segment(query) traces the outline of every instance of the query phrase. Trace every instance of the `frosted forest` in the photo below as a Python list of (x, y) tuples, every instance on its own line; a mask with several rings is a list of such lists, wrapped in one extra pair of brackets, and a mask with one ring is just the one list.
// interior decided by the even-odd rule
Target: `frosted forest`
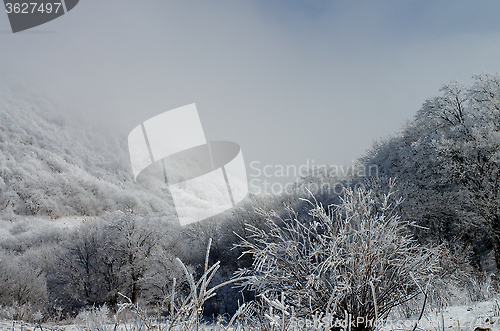
[[(395, 134), (378, 140), (346, 173), (310, 169), (294, 187), (293, 192), (270, 195), (251, 194), (233, 209), (206, 220), (180, 227), (167, 193), (160, 189), (146, 189), (135, 183), (131, 170), (126, 135), (111, 132), (68, 114), (65, 106), (19, 85), (1, 85), (0, 95), (0, 330), (73, 329), (90, 331), (193, 330), (329, 330), (369, 331), (382, 329), (444, 330), (446, 308), (496, 302), (488, 321), (495, 329), (499, 314), (500, 218), (500, 74), (478, 74), (470, 86), (452, 81), (425, 102), (412, 119)], [(389, 320), (411, 320), (401, 328), (389, 325)], [(440, 316), (436, 325), (424, 325), (432, 316)], [(325, 189), (341, 183), (342, 191)], [(361, 169), (378, 169), (369, 175)]]

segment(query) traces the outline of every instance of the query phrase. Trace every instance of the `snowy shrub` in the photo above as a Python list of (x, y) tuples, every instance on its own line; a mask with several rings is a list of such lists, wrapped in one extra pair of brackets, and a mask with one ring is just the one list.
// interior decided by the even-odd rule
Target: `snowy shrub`
[(109, 309), (106, 305), (101, 306), (103, 307), (97, 308), (94, 307), (89, 309), (85, 309), (80, 312), (75, 319), (76, 323), (82, 331), (111, 331), (113, 327)]
[(31, 305), (31, 303), (23, 304), (14, 303), (14, 304), (3, 306), (0, 305), (0, 318), (8, 319), (13, 320), (18, 320), (26, 322), (34, 322), (39, 323), (44, 320), (44, 316), (42, 312)]
[(68, 234), (66, 239), (62, 240), (54, 254), (54, 260), (48, 274), (49, 291), (51, 296), (51, 301), (64, 308), (65, 314), (79, 309), (83, 307), (107, 305), (114, 307), (120, 298), (118, 291), (130, 297), (135, 304), (139, 300), (147, 301), (148, 304), (155, 305), (166, 293), (170, 293), (168, 285), (172, 279), (183, 273), (171, 252), (170, 246), (176, 238), (169, 227), (166, 218), (145, 217), (121, 213), (113, 213), (101, 218), (86, 219), (83, 224)]
[(469, 304), (473, 302), (490, 299), (494, 295), (498, 293), (497, 281), (493, 274), (489, 275), (485, 273), (477, 272), (472, 266), (470, 261), (473, 254), (471, 247), (466, 247), (461, 250), (455, 249), (453, 244), (444, 243), (442, 246), (440, 264), (441, 269), (434, 279), (434, 283), (429, 292), (428, 301), (431, 307), (440, 309), (447, 306), (461, 304)]
[[(138, 303), (134, 303), (131, 298), (120, 293), (120, 295), (125, 301), (118, 304), (118, 309), (114, 319), (116, 330), (117, 325), (122, 323), (128, 325), (128, 329), (133, 331), (146, 330), (202, 330), (206, 328), (203, 322), (203, 309), (205, 304), (208, 300), (216, 295), (216, 291), (233, 283), (244, 280), (239, 278), (232, 279), (215, 285), (211, 284), (220, 267), (220, 261), (209, 267), (209, 254), (212, 241), (213, 240), (209, 239), (205, 260), (204, 271), (197, 281), (192, 272), (179, 258), (177, 262), (183, 270), (191, 291), (186, 296), (178, 292), (179, 288), (175, 277), (171, 286), (171, 292), (166, 295), (156, 310), (149, 310), (143, 307)], [(220, 323), (210, 326), (210, 330), (229, 330), (231, 326), (239, 316), (244, 315), (246, 311), (246, 306), (244, 303), (236, 312), (230, 320), (226, 322), (225, 327)], [(92, 329), (101, 331), (103, 329)], [(160, 319), (164, 320), (159, 324)]]
[(14, 254), (6, 254), (0, 251), (0, 305), (9, 306), (13, 307), (15, 312), (13, 319), (29, 319), (33, 313), (41, 309), (43, 310), (47, 297), (47, 292), (45, 276), (42, 270), (38, 268), (22, 257), (15, 256)]
[[(279, 300), (283, 294), (285, 304), (292, 306), (298, 316), (312, 316), (316, 313), (330, 314), (333, 318), (344, 319), (346, 314), (351, 314), (353, 319), (362, 318), (366, 321), (376, 319), (383, 320), (393, 308), (416, 297), (423, 292), (433, 275), (438, 271), (439, 249), (419, 245), (408, 232), (408, 223), (403, 222), (393, 211), (400, 201), (394, 199), (393, 191), (377, 196), (373, 191), (362, 189), (357, 191), (347, 190), (339, 205), (326, 208), (314, 200), (310, 212), (314, 221), (304, 224), (293, 210), (289, 208), (289, 218), (283, 219), (273, 212), (258, 211), (267, 217), (267, 229), (263, 230), (249, 226), (250, 237), (243, 239), (239, 246), (245, 249), (245, 254), (251, 254), (254, 260), (252, 268), (239, 270), (235, 276), (250, 276), (242, 285), (250, 288), (272, 300)], [(352, 329), (371, 329), (376, 325), (362, 322)]]

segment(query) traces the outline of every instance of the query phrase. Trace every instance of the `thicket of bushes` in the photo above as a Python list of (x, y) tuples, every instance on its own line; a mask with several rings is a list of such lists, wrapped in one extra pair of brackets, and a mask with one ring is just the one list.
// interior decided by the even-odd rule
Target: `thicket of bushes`
[[(345, 319), (345, 313), (373, 322), (357, 323), (353, 330), (370, 330), (376, 328), (375, 320), (383, 321), (391, 312), (414, 314), (424, 307), (441, 307), (447, 303), (443, 299), (455, 295), (480, 294), (486, 296), (494, 294), (494, 282), (475, 277), (467, 267), (467, 261), (451, 257), (447, 247), (420, 244), (411, 233), (412, 224), (402, 220), (396, 213), (400, 201), (394, 191), (380, 192), (372, 189), (347, 190), (338, 205), (327, 208), (313, 199), (308, 200), (310, 219), (303, 219), (290, 208), (288, 217), (282, 217), (276, 212), (262, 212), (264, 222), (262, 227), (247, 225), (248, 236), (240, 239), (239, 252), (253, 256), (229, 281), (254, 291), (258, 296), (251, 301), (234, 290), (232, 299), (233, 311), (221, 311), (211, 328), (227, 329), (229, 325), (250, 329), (301, 329), (297, 324), (299, 320), (327, 317), (332, 321)], [(184, 264), (175, 255), (182, 255), (182, 248), (173, 237), (157, 229), (170, 229), (163, 219), (139, 219), (124, 214), (106, 218), (106, 222), (94, 220), (86, 222), (76, 230), (62, 235), (49, 254), (53, 259), (44, 264), (40, 263), (43, 253), (29, 246), (8, 278), (2, 279), (4, 288), (10, 283), (34, 285), (26, 288), (26, 301), (10, 301), (11, 308), (2, 310), (4, 316), (34, 320), (41, 316), (59, 318), (67, 313), (89, 330), (109, 330), (123, 323), (145, 330), (163, 329), (194, 330), (206, 323), (203, 318), (220, 289), (231, 289), (231, 284), (223, 285), (229, 278), (217, 278), (217, 273), (227, 267), (211, 259), (208, 252), (215, 251), (210, 238), (209, 249), (198, 267)], [(3, 294), (3, 299), (14, 299), (15, 286)], [(19, 280), (12, 274), (17, 272), (27, 277)], [(32, 274), (26, 271), (38, 265), (38, 270)], [(44, 280), (40, 275), (46, 275), (46, 286), (39, 286)], [(323, 323), (317, 330), (327, 329), (328, 325)], [(34, 259), (27, 266), (29, 255)], [(40, 301), (33, 300), (38, 293)]]

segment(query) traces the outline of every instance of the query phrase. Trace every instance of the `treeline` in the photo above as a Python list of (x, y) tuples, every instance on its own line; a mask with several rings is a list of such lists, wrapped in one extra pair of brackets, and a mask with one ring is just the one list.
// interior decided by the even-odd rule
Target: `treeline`
[[(416, 222), (422, 228), (415, 228), (414, 232), (422, 242), (448, 243), (458, 251), (470, 250), (471, 254), (471, 263), (477, 271), (495, 271), (500, 263), (500, 74), (482, 74), (474, 76), (474, 83), (469, 86), (454, 81), (441, 89), (442, 95), (427, 100), (411, 122), (406, 124), (399, 133), (378, 143), (361, 159), (362, 164), (379, 166), (379, 176), (396, 178), (398, 192), (404, 199), (399, 212), (407, 220)], [(493, 248), (494, 258), (490, 259), (488, 254)]]
[[(12, 318), (29, 319), (39, 310), (47, 317), (53, 316), (72, 317), (84, 308), (106, 305), (114, 309), (117, 303), (123, 300), (122, 294), (146, 307), (165, 306), (164, 300), (172, 293), (174, 282), (179, 296), (190, 292), (184, 272), (176, 259), (181, 259), (195, 276), (203, 273), (206, 245), (211, 237), (210, 264), (220, 261), (220, 268), (211, 284), (219, 284), (231, 278), (237, 269), (251, 266), (251, 256), (240, 257), (242, 250), (235, 247), (240, 241), (239, 237), (247, 237), (246, 223), (264, 229), (265, 218), (254, 212), (254, 208), (275, 208), (276, 204), (291, 203), (289, 199), (251, 196), (242, 205), (215, 218), (181, 227), (173, 214), (153, 213), (141, 214), (114, 212), (95, 217), (84, 217), (82, 223), (62, 227), (60, 222), (54, 222), (48, 218), (32, 217), (14, 221), (2, 220), (0, 226), (0, 306), (12, 307)], [(205, 303), (204, 315), (208, 317), (234, 313), (242, 302), (253, 298), (253, 294), (235, 287), (227, 286), (217, 291), (217, 295)]]

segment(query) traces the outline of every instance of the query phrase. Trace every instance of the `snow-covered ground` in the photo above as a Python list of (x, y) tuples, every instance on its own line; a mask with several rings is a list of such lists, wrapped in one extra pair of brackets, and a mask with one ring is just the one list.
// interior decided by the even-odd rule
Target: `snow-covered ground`
[[(492, 331), (500, 331), (500, 308), (497, 300), (493, 300), (467, 305), (457, 306), (453, 306), (446, 308), (441, 312), (436, 311), (426, 313), (418, 323), (417, 330), (428, 330), (433, 331), (452, 330), (473, 331), (477, 328), (489, 329)], [(388, 330), (412, 330), (414, 325), (415, 319), (411, 320), (389, 320), (383, 329)]]
[(66, 217), (63, 217), (55, 219), (50, 220), (56, 227), (65, 228), (67, 228), (78, 227), (88, 219), (92, 219), (92, 217), (74, 216), (70, 216)]
[[(29, 331), (40, 330), (40, 327), (35, 324), (31, 323), (27, 323), (19, 321), (15, 321), (0, 319), (0, 331)], [(67, 325), (45, 324), (40, 325), (44, 331), (80, 331), (82, 330), (75, 325)]]
[[(496, 299), (491, 301), (481, 302), (469, 305), (447, 307), (443, 312), (432, 312), (424, 314), (418, 325), (416, 330), (441, 331), (475, 331), (500, 331), (500, 306)], [(0, 319), (0, 331), (30, 331), (41, 330), (36, 324)], [(381, 329), (386, 331), (395, 330), (405, 330), (412, 331), (416, 319), (400, 320), (389, 320)], [(52, 324), (42, 324), (43, 330), (52, 331), (83, 331), (82, 327), (75, 324), (60, 325)], [(113, 330), (113, 326), (109, 325), (109, 330)]]

